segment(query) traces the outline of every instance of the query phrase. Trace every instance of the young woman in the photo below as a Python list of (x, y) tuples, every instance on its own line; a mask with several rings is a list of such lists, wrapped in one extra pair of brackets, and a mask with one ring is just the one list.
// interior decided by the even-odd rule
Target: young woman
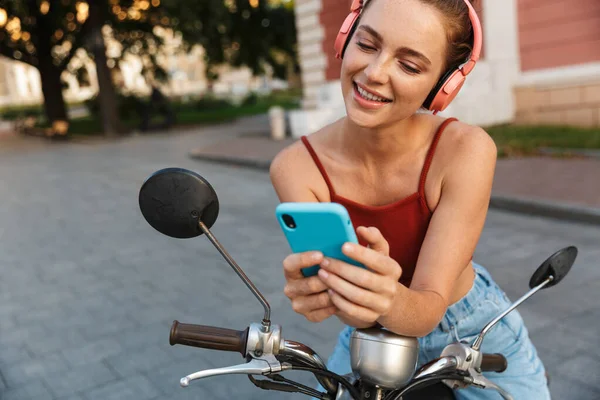
[[(473, 340), (482, 327), (511, 303), (483, 267), (473, 262), (472, 257), (484, 225), (490, 197), (497, 152), (494, 142), (482, 128), (423, 112), (443, 110), (454, 97), (478, 58), (482, 41), (479, 21), (468, 0), (373, 0), (367, 1), (355, 0), (352, 13), (342, 29), (335, 48), (343, 59), (341, 70), (341, 89), (345, 100), (346, 116), (283, 150), (272, 163), (271, 179), (281, 202), (337, 202), (348, 208), (361, 245), (344, 245), (343, 253), (367, 266), (369, 270), (360, 269), (314, 252), (288, 255), (283, 264), (287, 284), (284, 290), (295, 311), (316, 323), (335, 315), (346, 324), (327, 366), (338, 374), (350, 373), (349, 341), (352, 330), (378, 324), (401, 335), (418, 337), (420, 344), (420, 365), (438, 356), (446, 345), (459, 339)], [(501, 374), (485, 374), (518, 399), (550, 399), (545, 372), (519, 313), (514, 311), (487, 335), (482, 348), (485, 353), (501, 353), (507, 357), (508, 369)], [(495, 399), (499, 395), (493, 391), (470, 388), (455, 392), (459, 399)], [(317, 264), (321, 266), (318, 276), (304, 278), (299, 270)]]

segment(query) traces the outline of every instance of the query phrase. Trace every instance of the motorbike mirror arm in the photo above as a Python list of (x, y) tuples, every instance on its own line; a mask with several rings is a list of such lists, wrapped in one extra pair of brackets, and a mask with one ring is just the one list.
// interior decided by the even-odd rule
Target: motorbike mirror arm
[(478, 351), (480, 350), (483, 340), (485, 336), (497, 323), (521, 304), (528, 299), (534, 294), (540, 290), (555, 279), (551, 274), (547, 279), (537, 286), (532, 289), (518, 300), (506, 310), (499, 315), (493, 320), (486, 325), (481, 332), (474, 341), (471, 347), (473, 350)]
[(211, 242), (227, 262), (233, 269), (263, 306), (264, 310), (264, 316), (262, 322), (262, 331), (268, 333), (271, 327), (270, 315), (271, 311), (271, 307), (265, 298), (255, 286), (252, 282), (211, 232), (209, 228), (199, 219), (199, 226), (203, 233), (208, 237)]

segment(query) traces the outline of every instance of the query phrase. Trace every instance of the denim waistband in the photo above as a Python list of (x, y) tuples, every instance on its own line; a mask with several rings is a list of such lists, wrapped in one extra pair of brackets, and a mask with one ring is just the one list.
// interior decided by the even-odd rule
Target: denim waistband
[(449, 332), (457, 321), (461, 320), (472, 314), (477, 306), (485, 299), (493, 295), (497, 287), (488, 271), (483, 267), (473, 262), (475, 277), (472, 288), (469, 291), (462, 299), (448, 307), (446, 312), (440, 323), (440, 328), (445, 332)]

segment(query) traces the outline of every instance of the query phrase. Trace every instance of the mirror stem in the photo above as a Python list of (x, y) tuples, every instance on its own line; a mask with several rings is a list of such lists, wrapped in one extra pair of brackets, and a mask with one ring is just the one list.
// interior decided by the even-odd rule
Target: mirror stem
[(472, 346), (472, 350), (479, 351), (484, 337), (496, 324), (517, 307), (545, 286), (554, 280), (554, 278), (551, 274), (544, 282), (537, 286), (532, 289), (518, 300), (506, 310), (485, 326), (479, 335), (475, 340)]
[(255, 296), (259, 301), (263, 307), (265, 312), (262, 324), (263, 332), (269, 332), (270, 328), (270, 306), (267, 301), (254, 285), (224, 248), (212, 234), (207, 226), (199, 219), (199, 225), (204, 234), (205, 234), (225, 259)]

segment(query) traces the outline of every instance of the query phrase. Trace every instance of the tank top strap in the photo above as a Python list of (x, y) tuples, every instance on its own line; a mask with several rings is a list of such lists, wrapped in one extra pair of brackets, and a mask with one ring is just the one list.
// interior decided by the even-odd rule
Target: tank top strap
[(421, 174), (419, 184), (419, 193), (423, 200), (425, 197), (425, 184), (428, 172), (436, 150), (437, 146), (442, 134), (448, 125), (453, 122), (458, 120), (455, 118), (447, 118), (440, 126), (437, 131), (431, 144), (425, 160), (425, 162)]
[(301, 136), (301, 141), (305, 146), (324, 179), (328, 187), (330, 194), (330, 198), (333, 198), (335, 196), (335, 192), (333, 186), (327, 173), (323, 165), (317, 155), (314, 149), (306, 136)]

